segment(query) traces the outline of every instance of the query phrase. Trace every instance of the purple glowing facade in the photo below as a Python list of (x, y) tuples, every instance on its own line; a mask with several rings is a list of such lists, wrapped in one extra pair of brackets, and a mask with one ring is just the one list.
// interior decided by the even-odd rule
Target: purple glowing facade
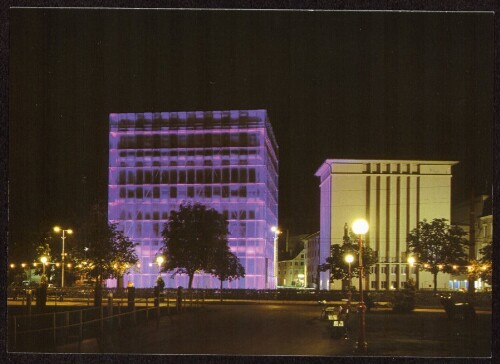
[[(236, 254), (246, 271), (246, 278), (224, 283), (224, 287), (260, 289), (275, 288), (272, 226), (277, 224), (278, 173), (277, 144), (265, 110), (240, 110), (236, 111), (140, 113), (110, 114), (109, 194), (108, 213), (109, 221), (117, 224), (134, 241), (141, 244), (135, 249), (141, 263), (123, 280), (133, 282), (136, 287), (154, 287), (158, 274), (158, 267), (155, 263), (155, 257), (162, 244), (162, 230), (172, 210), (177, 210), (181, 202), (199, 202), (224, 214), (229, 223), (229, 244), (232, 252)], [(206, 288), (218, 288), (221, 282), (208, 275), (196, 274), (193, 283), (193, 287)], [(167, 287), (187, 286), (188, 277), (182, 274), (171, 278), (170, 273), (162, 273)]]

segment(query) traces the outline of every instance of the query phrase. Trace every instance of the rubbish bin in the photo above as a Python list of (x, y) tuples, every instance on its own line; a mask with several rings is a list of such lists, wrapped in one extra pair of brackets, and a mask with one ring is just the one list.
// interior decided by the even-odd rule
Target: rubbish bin
[(348, 328), (348, 319), (349, 313), (347, 308), (340, 305), (334, 306), (327, 308), (327, 312), (330, 332), (331, 338), (342, 338), (347, 336)]

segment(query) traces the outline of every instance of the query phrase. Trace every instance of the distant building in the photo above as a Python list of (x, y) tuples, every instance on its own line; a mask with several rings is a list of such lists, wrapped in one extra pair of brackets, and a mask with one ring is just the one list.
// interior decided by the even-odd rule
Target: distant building
[(305, 272), (306, 288), (316, 288), (319, 284), (319, 265), (326, 263), (320, 261), (320, 233), (319, 231), (304, 238), (305, 266)]
[[(467, 234), (466, 239), (470, 239), (471, 212), (473, 213), (474, 233), (474, 243), (475, 255), (477, 260), (481, 259), (482, 255), (480, 251), (486, 244), (493, 241), (493, 226), (492, 203), (491, 198), (487, 195), (482, 195), (475, 197), (472, 201), (473, 206), (471, 210), (471, 200), (464, 201), (453, 206), (451, 218), (452, 224), (460, 226)], [(467, 289), (468, 285), (467, 276), (464, 274), (453, 276), (453, 282), (450, 282), (450, 288), (457, 289)], [(489, 288), (489, 285), (479, 280), (475, 282), (475, 289)]]
[(297, 255), (290, 259), (281, 261), (278, 262), (278, 286), (287, 287), (305, 287), (305, 251), (303, 248)]
[[(140, 244), (136, 249), (141, 267), (134, 270), (123, 280), (132, 282), (137, 287), (153, 287), (158, 275), (158, 266), (154, 264), (155, 257), (162, 245), (162, 231), (172, 210), (176, 210), (183, 201), (199, 202), (222, 213), (229, 222), (229, 245), (232, 252), (237, 255), (246, 271), (246, 278), (224, 283), (224, 287), (262, 289), (275, 287), (273, 237), (270, 226), (277, 225), (278, 203), (278, 148), (266, 110), (233, 110), (229, 111), (137, 113), (114, 113), (110, 115), (109, 154), (109, 197), (108, 218), (134, 241)], [(208, 275), (195, 274), (193, 287), (219, 288), (219, 281)], [(170, 273), (162, 273), (167, 287), (187, 286), (188, 278), (184, 274), (170, 278)]]
[[(396, 289), (403, 287), (408, 278), (407, 247), (406, 242), (408, 234), (423, 219), (445, 218), (450, 220), (452, 167), (459, 162), (452, 161), (386, 160), (368, 160), (328, 159), (320, 166), (315, 175), (320, 178), (320, 261), (323, 262), (329, 256), (331, 244), (341, 244), (344, 233), (344, 223), (351, 225), (356, 218), (363, 218), (368, 221), (370, 228), (364, 239), (365, 245), (371, 248), (377, 253), (379, 263), (375, 265), (366, 280), (364, 288), (373, 290)], [(420, 289), (432, 289), (433, 281), (431, 273), (415, 270), (410, 273)], [(341, 281), (329, 282), (329, 272), (320, 273), (320, 285), (322, 289), (341, 289)], [(451, 275), (441, 273), (438, 276), (438, 289), (448, 289)], [(355, 279), (353, 285), (359, 284)]]

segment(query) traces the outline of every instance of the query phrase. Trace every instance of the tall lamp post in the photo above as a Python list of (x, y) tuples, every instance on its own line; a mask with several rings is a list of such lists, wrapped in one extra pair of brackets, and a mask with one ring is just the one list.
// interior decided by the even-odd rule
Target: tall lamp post
[(365, 336), (365, 316), (366, 306), (364, 302), (363, 291), (363, 283), (364, 269), (362, 259), (362, 235), (368, 231), (369, 226), (367, 222), (363, 219), (359, 219), (353, 222), (352, 228), (353, 232), (359, 236), (359, 255), (358, 259), (359, 265), (359, 292), (360, 296), (358, 306), (358, 317), (359, 324), (358, 337), (357, 350), (361, 352), (366, 352), (367, 348), (367, 344)]
[(274, 241), (273, 239), (274, 247), (273, 245), (274, 251), (274, 266), (273, 273), (275, 280), (275, 287), (277, 287), (278, 276), (277, 271), (278, 273), (278, 236), (281, 232), (278, 228), (277, 226), (273, 226), (272, 225), (271, 230), (274, 234)]
[(69, 234), (70, 236), (73, 232), (73, 229), (63, 229), (58, 226), (54, 226), (53, 230), (58, 233), (62, 231), (62, 252), (61, 257), (62, 255), (62, 261), (61, 284), (61, 288), (64, 288), (64, 269), (65, 251), (65, 240), (66, 236), (65, 233)]
[(158, 273), (159, 277), (161, 277), (161, 267), (164, 261), (164, 257), (162, 256), (158, 256), (156, 259), (156, 261), (158, 265), (158, 270), (159, 268)]
[(348, 264), (348, 285), (349, 283), (348, 292), (348, 300), (347, 307), (350, 312), (351, 301), (352, 297), (352, 279), (351, 268), (351, 264), (354, 260), (354, 256), (352, 254), (348, 254), (345, 256), (345, 260)]
[(164, 264), (165, 259), (164, 257), (160, 255), (161, 256), (157, 256), (154, 263), (149, 263), (149, 267), (152, 267), (153, 265), (154, 264), (158, 265), (158, 277), (161, 277), (161, 269), (163, 262)]
[(408, 259), (409, 266), (408, 273), (408, 282), (411, 278), (412, 272), (412, 268), (415, 263), (416, 260), (415, 259), (413, 256), (410, 256)]
[(47, 258), (46, 256), (42, 256), (40, 259), (40, 260), (42, 264), (42, 272), (43, 270), (42, 274), (45, 275), (45, 266), (47, 262)]

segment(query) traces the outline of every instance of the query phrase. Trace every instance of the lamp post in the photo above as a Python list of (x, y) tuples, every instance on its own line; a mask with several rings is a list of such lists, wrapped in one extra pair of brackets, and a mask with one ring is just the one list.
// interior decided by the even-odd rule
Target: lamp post
[(45, 266), (47, 262), (47, 258), (46, 256), (42, 256), (40, 259), (40, 260), (42, 264), (42, 275), (45, 275)]
[(64, 269), (65, 251), (65, 240), (66, 236), (65, 233), (68, 233), (70, 236), (73, 232), (74, 231), (71, 229), (63, 229), (58, 226), (54, 226), (53, 230), (58, 233), (62, 231), (62, 252), (61, 257), (62, 255), (62, 261), (61, 284), (61, 288), (64, 288)]
[(416, 259), (412, 256), (411, 255), (408, 259), (409, 266), (408, 271), (408, 282), (411, 278), (412, 272), (412, 268), (415, 263)]
[(345, 256), (345, 260), (348, 264), (348, 285), (349, 283), (348, 292), (348, 300), (347, 307), (350, 312), (351, 301), (352, 295), (352, 283), (351, 264), (354, 260), (354, 256), (352, 254), (348, 254)]
[(281, 232), (278, 228), (277, 226), (273, 226), (272, 225), (271, 230), (274, 234), (274, 238), (273, 242), (274, 246), (273, 245), (274, 251), (274, 266), (273, 273), (275, 280), (275, 287), (277, 287), (277, 283), (278, 279), (277, 275), (278, 269), (278, 236)]
[(365, 336), (365, 316), (366, 306), (364, 302), (363, 291), (363, 283), (364, 269), (362, 259), (362, 235), (367, 233), (369, 227), (368, 223), (364, 219), (359, 219), (353, 222), (352, 228), (353, 232), (359, 236), (359, 255), (358, 259), (359, 265), (359, 292), (360, 296), (358, 306), (358, 314), (359, 326), (358, 335), (357, 350), (361, 352), (366, 352), (367, 348), (367, 344)]
[(157, 261), (159, 271), (158, 272), (159, 277), (161, 277), (161, 267), (164, 261), (164, 257), (162, 256), (158, 256), (156, 259), (156, 263)]

